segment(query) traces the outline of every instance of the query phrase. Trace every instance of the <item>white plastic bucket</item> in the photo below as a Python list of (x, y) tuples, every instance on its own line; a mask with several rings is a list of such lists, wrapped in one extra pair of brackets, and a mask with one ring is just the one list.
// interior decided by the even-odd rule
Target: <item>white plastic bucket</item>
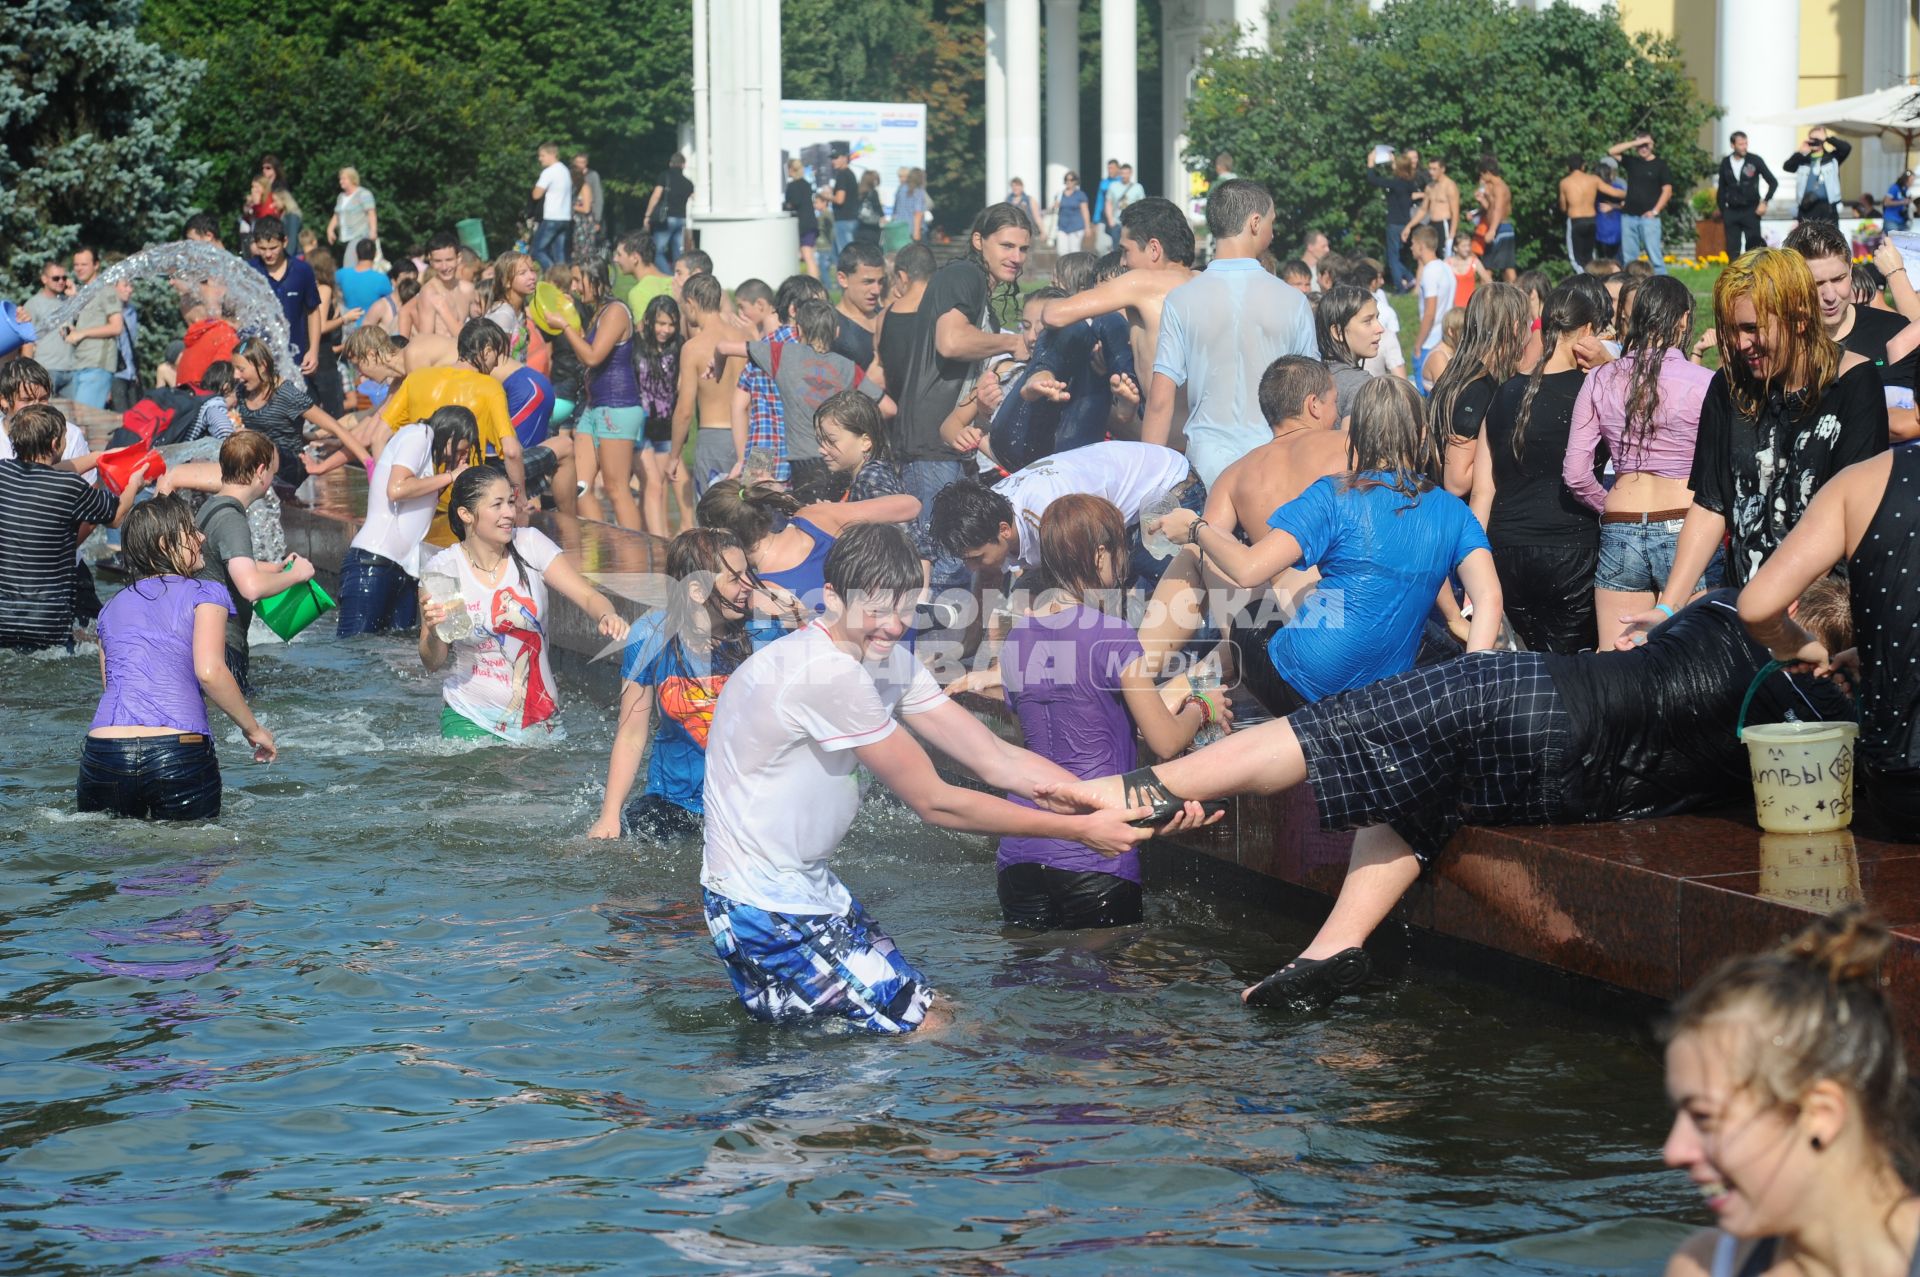
[(1804, 833), (1846, 829), (1850, 824), (1853, 806), (1854, 741), (1859, 728), (1852, 722), (1782, 723), (1744, 726), (1741, 738), (1748, 748), (1758, 823), (1762, 829), (1775, 833)]

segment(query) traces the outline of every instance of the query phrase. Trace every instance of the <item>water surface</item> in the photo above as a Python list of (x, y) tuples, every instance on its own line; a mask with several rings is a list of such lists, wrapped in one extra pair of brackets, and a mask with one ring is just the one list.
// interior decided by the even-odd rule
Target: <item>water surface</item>
[(224, 816), (212, 827), (149, 826), (73, 814), (71, 782), (98, 688), (97, 656), (0, 656), (0, 847), (0, 1270), (48, 1274), (796, 1273), (1307, 1273), (1544, 1274), (1654, 1271), (1701, 1211), (1657, 1156), (1665, 1121), (1657, 1058), (1636, 1025), (1563, 1013), (1486, 984), (1416, 972), (1318, 1018), (1243, 1011), (1231, 995), (1305, 940), (1298, 922), (1200, 891), (1157, 890), (1142, 926), (1104, 937), (1008, 938), (997, 923), (990, 843), (926, 829), (901, 808), (870, 800), (837, 868), (956, 1008), (956, 1024), (939, 1039), (901, 1042), (750, 1022), (733, 1000), (698, 911), (698, 845), (597, 845), (578, 836), (595, 814), (612, 724), (577, 695), (563, 711), (571, 741), (546, 751), (442, 743), (436, 689), (402, 640), (338, 643), (256, 644), (257, 707), (284, 750), (274, 767), (248, 766), (237, 731), (217, 721), (228, 778)]

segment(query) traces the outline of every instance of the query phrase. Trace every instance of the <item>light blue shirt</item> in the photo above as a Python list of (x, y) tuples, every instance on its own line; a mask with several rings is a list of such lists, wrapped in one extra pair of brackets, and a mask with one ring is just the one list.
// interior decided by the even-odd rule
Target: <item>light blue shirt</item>
[(1204, 482), (1212, 487), (1222, 469), (1272, 438), (1258, 407), (1259, 380), (1273, 360), (1289, 354), (1320, 358), (1312, 312), (1303, 294), (1266, 271), (1256, 259), (1215, 259), (1200, 275), (1169, 293), (1164, 303), (1153, 371), (1188, 389), (1187, 456)]

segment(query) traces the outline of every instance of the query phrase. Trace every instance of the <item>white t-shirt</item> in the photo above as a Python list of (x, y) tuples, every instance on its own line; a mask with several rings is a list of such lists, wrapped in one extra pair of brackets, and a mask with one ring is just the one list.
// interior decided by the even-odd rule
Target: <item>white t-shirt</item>
[(826, 864), (854, 818), (862, 795), (854, 749), (881, 741), (898, 728), (893, 715), (925, 713), (948, 701), (926, 668), (903, 643), (883, 661), (865, 665), (837, 647), (820, 620), (759, 649), (728, 678), (716, 705), (708, 742), (703, 797), (705, 824), (702, 885), (722, 896), (774, 913), (845, 914), (853, 899)]
[(548, 592), (542, 573), (563, 551), (538, 530), (523, 528), (515, 532), (514, 545), (534, 574), (527, 582), (509, 557), (497, 586), (485, 583), (476, 575), (461, 545), (439, 551), (426, 565), (425, 572), (441, 571), (458, 579), (464, 604), (473, 621), (473, 635), (455, 642), (442, 690), (446, 703), (464, 717), (504, 739), (518, 743), (564, 737), (557, 718), (555, 685), (547, 654)]
[(423, 542), (429, 531), (438, 500), (438, 493), (427, 493), (403, 503), (393, 503), (386, 496), (394, 468), (403, 466), (417, 477), (431, 475), (431, 427), (422, 421), (405, 427), (394, 433), (378, 460), (369, 483), (367, 516), (352, 542), (352, 547), (388, 559), (416, 578), (420, 575)]
[(562, 163), (556, 161), (543, 169), (537, 184), (543, 189), (542, 218), (549, 221), (570, 221), (572, 216), (573, 188), (570, 172)]
[(1399, 342), (1400, 322), (1384, 291), (1376, 289), (1373, 294), (1377, 303), (1384, 330), (1380, 348), (1376, 355), (1362, 362), (1361, 367), (1375, 377), (1389, 375), (1393, 369), (1405, 367), (1405, 358)]
[[(85, 431), (69, 419), (65, 425), (65, 439), (59, 460), (70, 460), (91, 451)], [(16, 459), (16, 453), (10, 438), (4, 431), (4, 418), (0, 418), (0, 459)], [(95, 481), (96, 472), (90, 471), (83, 477), (90, 483)]]
[(1451, 308), (1456, 286), (1453, 272), (1443, 259), (1434, 259), (1421, 268), (1419, 276), (1420, 313), (1424, 314), (1427, 298), (1438, 299), (1432, 325), (1419, 350), (1428, 351), (1437, 346), (1441, 340), (1444, 316)]
[(1143, 442), (1105, 441), (1041, 458), (993, 486), (1013, 505), (1019, 537), (1018, 564), (1025, 569), (1039, 566), (1038, 529), (1041, 516), (1055, 499), (1075, 492), (1101, 496), (1118, 507), (1129, 526), (1137, 521), (1143, 505), (1187, 479), (1191, 467), (1186, 457), (1173, 449)]

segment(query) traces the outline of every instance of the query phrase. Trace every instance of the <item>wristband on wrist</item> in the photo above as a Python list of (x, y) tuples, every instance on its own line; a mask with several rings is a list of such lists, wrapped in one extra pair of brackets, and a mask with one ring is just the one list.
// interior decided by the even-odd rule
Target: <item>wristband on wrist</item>
[(1203, 716), (1202, 727), (1211, 726), (1217, 719), (1218, 713), (1211, 699), (1203, 692), (1190, 689), (1182, 703), (1182, 709), (1189, 705), (1197, 705), (1201, 708)]
[(1670, 618), (1674, 616), (1676, 610), (1670, 605), (1663, 602), (1657, 602), (1653, 605), (1656, 610), (1661, 611), (1666, 617)]
[(1188, 545), (1197, 545), (1197, 538), (1201, 528), (1208, 526), (1208, 522), (1205, 518), (1200, 518), (1195, 520), (1190, 527)]

